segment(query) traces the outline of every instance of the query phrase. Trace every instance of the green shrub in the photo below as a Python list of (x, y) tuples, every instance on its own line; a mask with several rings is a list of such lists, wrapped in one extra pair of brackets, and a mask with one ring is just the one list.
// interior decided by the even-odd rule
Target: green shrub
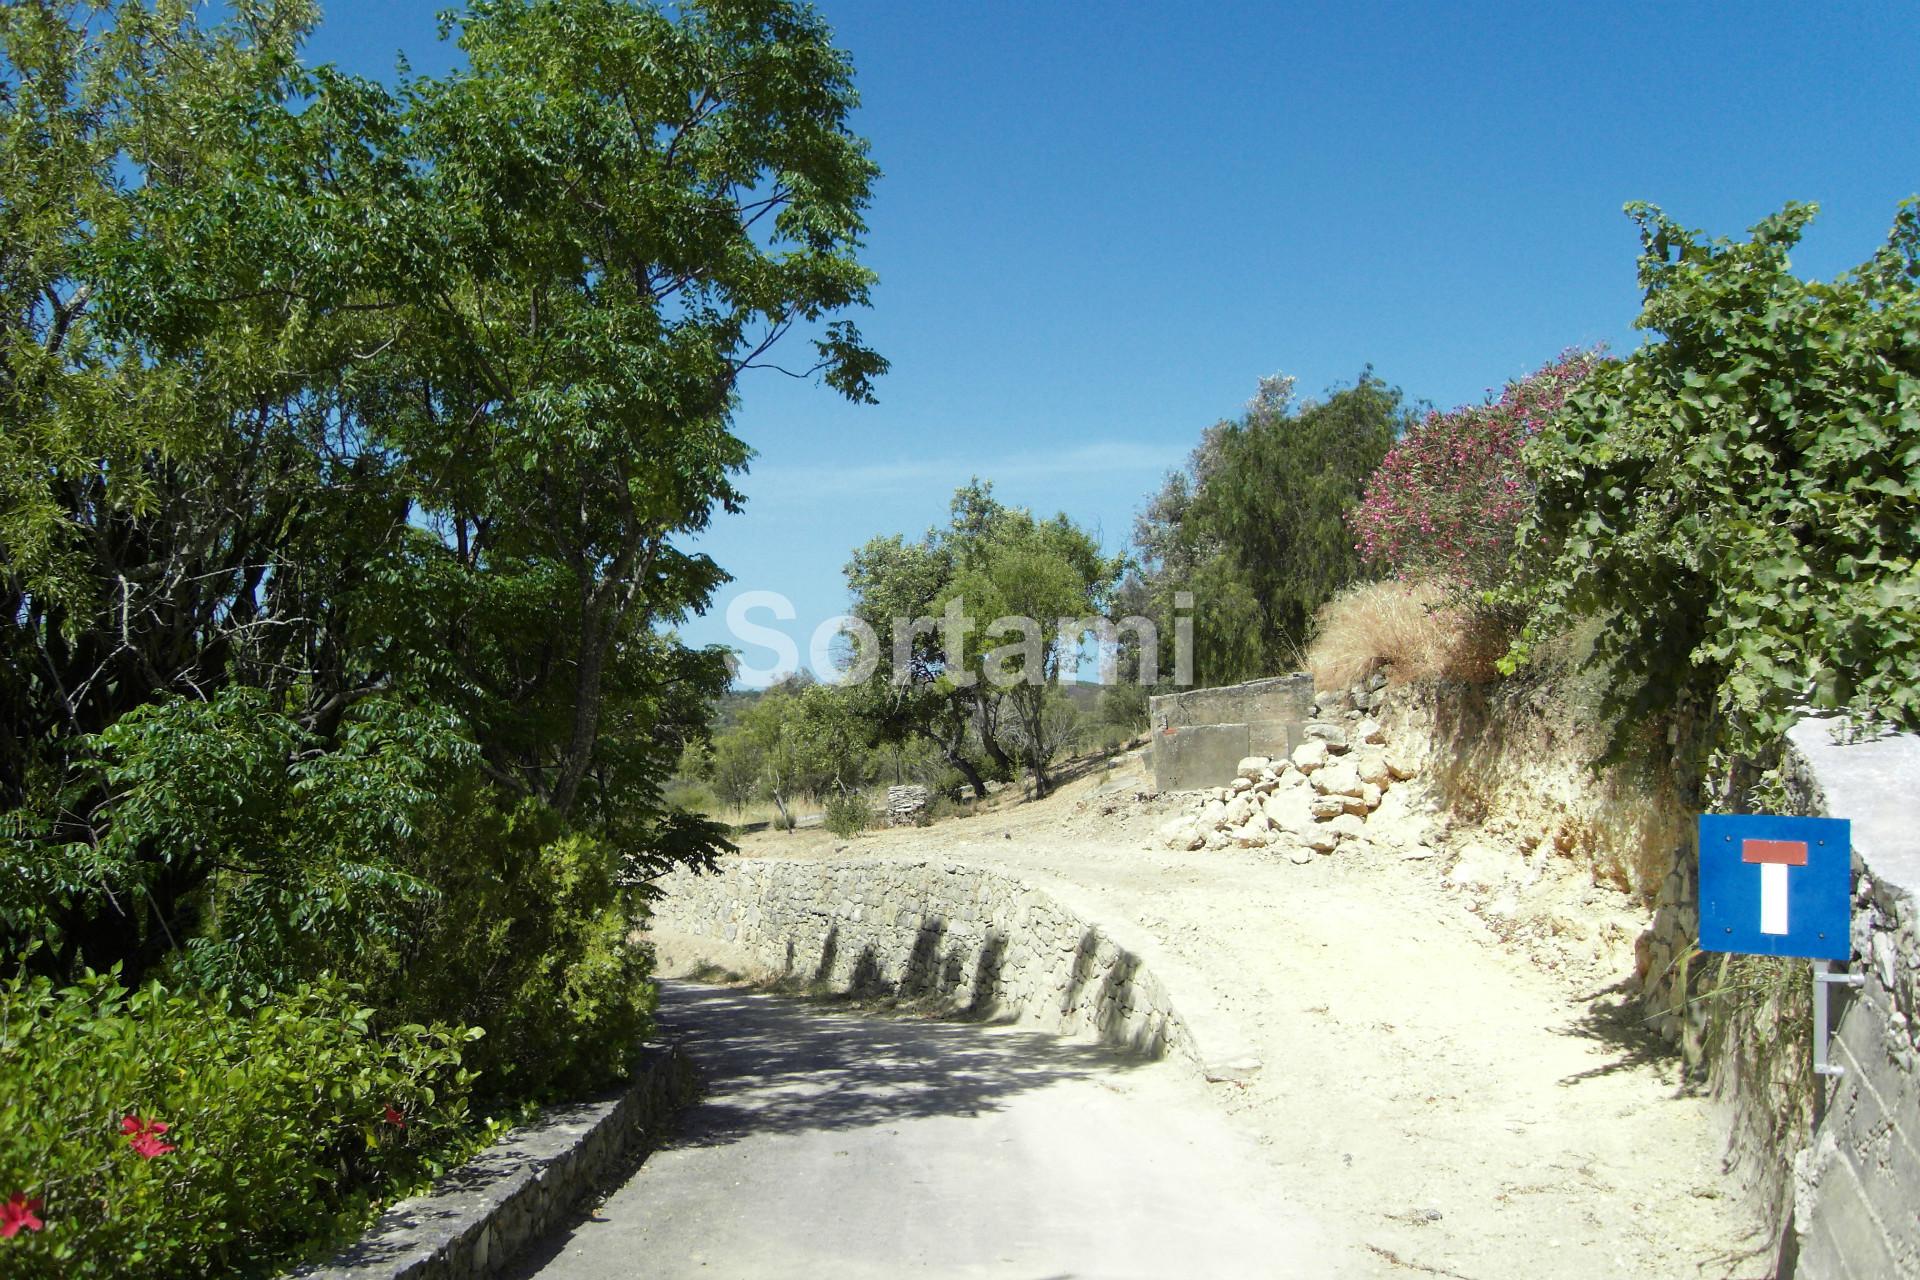
[(551, 812), (530, 801), (505, 814), (496, 804), (449, 805), (460, 817), (435, 825), (417, 872), (439, 889), (433, 904), (416, 915), (404, 943), (371, 969), (354, 971), (393, 1022), (422, 1022), (444, 1017), (483, 1028), (486, 1036), (468, 1054), (479, 1100), (492, 1103), (578, 1094), (608, 1085), (626, 1074), (650, 1029), (654, 1001), (649, 952), (629, 941), (640, 916), (639, 893), (622, 852), (607, 841), (564, 829)]
[(0, 1240), (0, 1273), (16, 1278), (90, 1275), (165, 1277), (233, 1275), (273, 1267), (362, 1224), (369, 1198), (406, 1189), (471, 1138), (461, 1044), (475, 1033), (442, 1026), (375, 1031), (358, 991), (339, 983), (310, 984), (257, 1004), (169, 992), (156, 983), (128, 991), (112, 976), (88, 976), (69, 988), (22, 976), (0, 984), (0, 1203), (18, 1196), (36, 1202), (43, 1227)]
[(1601, 619), (1593, 657), (1610, 675), (1604, 712), (1617, 718), (1616, 754), (1673, 715), (1701, 725), (1701, 774), (1726, 782), (1734, 759), (1765, 761), (1789, 725), (1809, 706), (1920, 728), (1920, 685), (1911, 658), (1920, 638), (1920, 271), (1920, 204), (1902, 206), (1887, 244), (1863, 265), (1827, 284), (1795, 276), (1790, 257), (1815, 208), (1792, 203), (1736, 243), (1686, 230), (1649, 205), (1628, 206), (1641, 228), (1640, 279), (1646, 298), (1637, 326), (1658, 335), (1625, 360), (1598, 367), (1526, 448), (1525, 460), (1539, 497), (1518, 535), (1522, 587), (1510, 599), (1531, 612), (1508, 668), (1578, 619)]
[(699, 781), (681, 780), (669, 785), (663, 793), (663, 802), (671, 807), (701, 814), (718, 814), (722, 808), (722, 803), (710, 785)]
[(845, 791), (830, 797), (825, 804), (825, 824), (829, 831), (840, 837), (851, 837), (864, 831), (873, 823), (873, 807), (864, 794), (857, 791)]

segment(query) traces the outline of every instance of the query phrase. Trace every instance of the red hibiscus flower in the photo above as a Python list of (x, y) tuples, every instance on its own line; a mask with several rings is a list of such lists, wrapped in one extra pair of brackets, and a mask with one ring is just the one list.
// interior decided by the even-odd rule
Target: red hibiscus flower
[(14, 1193), (4, 1204), (0, 1204), (0, 1238), (11, 1238), (23, 1231), (40, 1231), (44, 1225), (38, 1214), (44, 1204), (41, 1197), (29, 1199), (22, 1193)]
[(123, 1119), (121, 1131), (128, 1136), (130, 1148), (144, 1159), (150, 1159), (176, 1150), (175, 1146), (161, 1140), (160, 1136), (172, 1127), (167, 1123), (146, 1121), (133, 1114)]
[(407, 1123), (402, 1112), (390, 1105), (385, 1108), (384, 1119), (386, 1123), (397, 1128), (405, 1129)]

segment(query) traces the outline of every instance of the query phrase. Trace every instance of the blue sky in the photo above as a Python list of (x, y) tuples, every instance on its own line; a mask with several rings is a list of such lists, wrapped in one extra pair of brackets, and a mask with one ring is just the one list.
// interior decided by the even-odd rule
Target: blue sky
[[(1818, 201), (1824, 211), (1795, 262), (1802, 273), (1828, 277), (1864, 258), (1883, 237), (1899, 200), (1920, 190), (1920, 16), (1896, 4), (1319, 5), (826, 0), (817, 5), (855, 60), (863, 104), (857, 122), (881, 167), (866, 258), (882, 277), (872, 310), (855, 318), (893, 367), (874, 406), (849, 406), (829, 391), (765, 372), (745, 382), (739, 430), (756, 450), (746, 514), (724, 518), (700, 545), (737, 579), (683, 634), (697, 642), (726, 642), (725, 606), (735, 591), (777, 590), (796, 602), (798, 643), (846, 601), (839, 566), (874, 533), (918, 532), (943, 517), (952, 488), (979, 473), (1009, 502), (1070, 514), (1120, 547), (1141, 502), (1208, 424), (1239, 409), (1264, 373), (1290, 372), (1309, 394), (1372, 368), (1412, 396), (1444, 406), (1469, 400), (1574, 344), (1636, 345), (1635, 237), (1621, 204), (1647, 198), (1690, 225), (1732, 235), (1791, 198)], [(310, 53), (370, 75), (389, 72), (399, 49), (422, 71), (443, 68), (451, 54), (434, 48), (436, 5), (333, 0)]]

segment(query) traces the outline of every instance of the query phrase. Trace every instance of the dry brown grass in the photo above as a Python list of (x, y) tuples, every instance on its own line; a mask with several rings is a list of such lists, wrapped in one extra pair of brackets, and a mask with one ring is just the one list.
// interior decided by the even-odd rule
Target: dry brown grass
[(1506, 650), (1506, 639), (1497, 624), (1449, 600), (1440, 584), (1429, 581), (1409, 583), (1389, 581), (1360, 584), (1343, 592), (1323, 606), (1316, 618), (1316, 631), (1305, 657), (1318, 689), (1329, 690), (1347, 688), (1384, 665), (1395, 683), (1436, 678), (1483, 682), (1495, 678), (1495, 662)]

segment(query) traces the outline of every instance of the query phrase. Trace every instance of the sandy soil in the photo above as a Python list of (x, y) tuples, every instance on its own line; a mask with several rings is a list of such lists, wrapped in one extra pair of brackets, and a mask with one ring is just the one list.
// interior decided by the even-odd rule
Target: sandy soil
[(741, 852), (756, 857), (940, 857), (1007, 869), (1054, 888), (1095, 918), (1127, 921), (1155, 939), (1163, 981), (1214, 1040), (1237, 1037), (1261, 1066), (1248, 1079), (1212, 1085), (1213, 1099), (1250, 1132), (1316, 1218), (1345, 1230), (1384, 1276), (1525, 1277), (1757, 1277), (1766, 1274), (1767, 1243), (1722, 1170), (1722, 1144), (1706, 1101), (1685, 1085), (1676, 1060), (1641, 1028), (1614, 988), (1630, 964), (1632, 904), (1579, 876), (1548, 877), (1529, 894), (1524, 928), (1496, 885), (1455, 884), (1449, 869), (1497, 856), (1478, 831), (1451, 830), (1413, 784), (1396, 789), (1393, 812), (1369, 822), (1370, 839), (1298, 866), (1276, 850), (1168, 851), (1154, 833), (1184, 799), (1155, 796), (1138, 754), (1069, 784), (1045, 800), (845, 841), (818, 830), (746, 836)]

